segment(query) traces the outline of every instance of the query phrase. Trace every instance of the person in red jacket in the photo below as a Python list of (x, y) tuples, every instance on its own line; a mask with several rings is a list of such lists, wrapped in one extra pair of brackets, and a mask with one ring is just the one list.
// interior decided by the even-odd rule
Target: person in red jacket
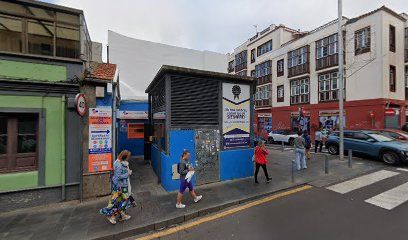
[(259, 141), (258, 146), (255, 147), (255, 168), (256, 166), (255, 174), (255, 183), (257, 184), (259, 183), (257, 179), (260, 166), (261, 168), (262, 166), (268, 184), (272, 179), (273, 178), (269, 178), (266, 165), (267, 164), (267, 160), (266, 157), (269, 153), (268, 149), (266, 147), (264, 142), (263, 141)]

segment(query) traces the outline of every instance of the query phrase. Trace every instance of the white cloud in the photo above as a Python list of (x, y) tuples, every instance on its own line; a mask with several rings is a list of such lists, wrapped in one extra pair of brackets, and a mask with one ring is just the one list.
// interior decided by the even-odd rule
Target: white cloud
[[(105, 46), (107, 42), (107, 30), (109, 29), (131, 37), (173, 45), (202, 50), (208, 50), (225, 53), (230, 51), (255, 33), (254, 24), (259, 25), (259, 31), (271, 24), (283, 24), (294, 29), (309, 30), (313, 29), (336, 18), (337, 14), (337, 0), (199, 0), (126, 0), (48, 0), (58, 4), (84, 10), (87, 23), (93, 41), (102, 42)], [(343, 0), (344, 9), (342, 14), (348, 17), (354, 17), (379, 7), (385, 5), (398, 12), (408, 12), (408, 6), (405, 0)]]

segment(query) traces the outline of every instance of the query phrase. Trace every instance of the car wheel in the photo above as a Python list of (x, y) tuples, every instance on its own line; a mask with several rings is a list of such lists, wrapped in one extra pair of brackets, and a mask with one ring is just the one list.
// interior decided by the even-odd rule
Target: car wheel
[(338, 155), (339, 153), (339, 146), (335, 144), (332, 144), (328, 146), (328, 152), (332, 155)]
[(387, 164), (392, 165), (397, 165), (400, 161), (400, 157), (396, 152), (392, 151), (386, 151), (381, 154), (381, 160)]
[(294, 140), (295, 139), (291, 138), (288, 140), (288, 144), (291, 146), (295, 145), (294, 144)]
[(272, 144), (274, 141), (273, 137), (269, 137), (268, 139), (268, 143)]

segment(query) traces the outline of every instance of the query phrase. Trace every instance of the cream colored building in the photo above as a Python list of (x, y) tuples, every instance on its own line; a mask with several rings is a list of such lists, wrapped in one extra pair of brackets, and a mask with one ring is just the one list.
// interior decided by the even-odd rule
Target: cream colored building
[[(337, 74), (338, 68), (337, 19), (311, 31), (305, 32), (288, 28), (282, 25), (272, 25), (251, 38), (228, 55), (229, 66), (227, 71), (237, 74), (255, 76), (257, 83), (257, 90), (255, 99), (257, 129), (259, 133), (275, 129), (293, 129), (297, 127), (296, 119), (301, 108), (308, 119), (308, 127), (312, 130), (320, 126), (324, 126), (324, 119), (331, 118), (336, 120), (338, 116), (338, 83)], [(406, 122), (408, 68), (408, 17), (405, 13), (399, 14), (385, 6), (354, 18), (343, 18), (343, 34), (345, 50), (345, 96), (346, 128), (382, 128), (386, 127), (397, 128)], [(246, 51), (246, 63), (238, 58)], [(235, 64), (238, 59), (239, 65)]]

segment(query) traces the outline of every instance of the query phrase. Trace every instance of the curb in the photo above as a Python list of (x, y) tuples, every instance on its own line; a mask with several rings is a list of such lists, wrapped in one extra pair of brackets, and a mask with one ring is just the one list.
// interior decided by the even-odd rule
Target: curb
[(265, 197), (281, 192), (293, 189), (299, 187), (307, 185), (307, 183), (300, 183), (292, 186), (273, 191), (268, 192), (244, 198), (225, 203), (218, 205), (212, 206), (199, 210), (163, 220), (154, 223), (143, 225), (136, 226), (132, 229), (127, 230), (122, 232), (95, 238), (92, 240), (105, 240), (122, 239), (132, 237), (149, 232), (154, 231), (162, 230), (169, 227), (189, 221), (196, 218), (205, 216), (233, 206), (235, 206), (259, 199)]

